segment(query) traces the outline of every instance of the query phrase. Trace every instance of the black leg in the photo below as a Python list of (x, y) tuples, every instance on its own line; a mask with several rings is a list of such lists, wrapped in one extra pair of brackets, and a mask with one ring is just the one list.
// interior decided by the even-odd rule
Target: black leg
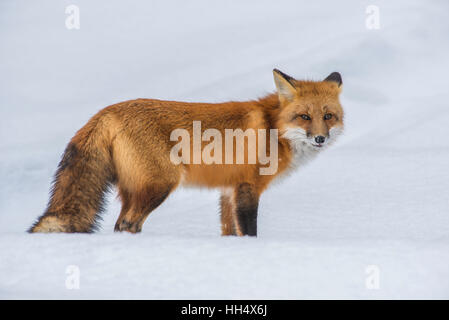
[(258, 200), (258, 195), (255, 190), (254, 186), (248, 183), (243, 183), (238, 186), (236, 190), (236, 210), (238, 225), (238, 232), (242, 235), (257, 236), (257, 222)]

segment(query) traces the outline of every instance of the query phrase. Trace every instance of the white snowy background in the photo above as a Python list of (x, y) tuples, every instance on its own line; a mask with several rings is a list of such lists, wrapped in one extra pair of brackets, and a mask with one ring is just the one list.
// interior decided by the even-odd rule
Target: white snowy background
[[(187, 299), (410, 298), (449, 298), (449, 26), (447, 1), (254, 1), (163, 0), (153, 1), (27, 1), (3, 0), (0, 7), (0, 298), (112, 298)], [(336, 70), (343, 75), (342, 101), (346, 114), (345, 136), (316, 160), (265, 192), (261, 199), (259, 215), (259, 238), (220, 237), (217, 191), (180, 189), (150, 215), (140, 235), (113, 233), (113, 227), (121, 205), (112, 193), (100, 232), (93, 235), (69, 234), (31, 235), (24, 232), (45, 209), (52, 177), (67, 141), (93, 114), (109, 104), (140, 97), (190, 101), (246, 100), (274, 91), (271, 69), (276, 67), (296, 77), (319, 80)], [(65, 8), (72, 4), (80, 7), (80, 30), (67, 30)], [(367, 6), (379, 6), (380, 30), (366, 28)], [(80, 289), (66, 289), (71, 264), (80, 268)], [(374, 269), (379, 274), (379, 289), (367, 286)]]

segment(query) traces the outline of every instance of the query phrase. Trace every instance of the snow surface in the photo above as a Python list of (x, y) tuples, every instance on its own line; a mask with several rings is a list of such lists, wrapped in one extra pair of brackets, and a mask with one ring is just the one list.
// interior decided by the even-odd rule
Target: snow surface
[[(194, 299), (403, 298), (449, 298), (449, 99), (448, 84), (449, 26), (447, 1), (219, 1), (196, 0), (190, 1), (7, 1), (0, 1), (0, 109), (0, 298), (190, 298)], [(217, 191), (180, 189), (150, 215), (140, 235), (117, 234), (112, 231), (120, 206), (113, 193), (100, 233), (92, 235), (67, 234), (31, 235), (24, 232), (45, 208), (52, 176), (68, 139), (98, 110), (110, 104), (139, 97), (193, 101), (249, 100), (275, 90), (271, 70), (276, 67), (298, 78), (322, 79), (334, 70), (342, 73), (344, 84), (342, 99), (346, 114), (346, 133), (334, 147), (265, 193), (260, 202), (258, 238), (220, 237)], [(81, 30), (65, 29), (65, 7), (71, 3), (80, 6)], [(367, 6), (373, 4), (380, 8), (380, 30), (368, 30), (365, 25)], [(66, 289), (67, 269), (71, 264), (80, 267), (80, 289)], [(379, 289), (367, 287), (373, 264), (379, 272)]]

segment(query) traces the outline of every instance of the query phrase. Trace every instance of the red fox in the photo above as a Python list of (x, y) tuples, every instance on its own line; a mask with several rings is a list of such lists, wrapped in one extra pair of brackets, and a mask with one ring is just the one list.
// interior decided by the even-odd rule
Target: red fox
[[(343, 85), (340, 73), (334, 72), (322, 81), (299, 81), (274, 68), (273, 73), (277, 92), (256, 100), (243, 102), (207, 103), (194, 103), (140, 99), (123, 102), (104, 108), (91, 118), (85, 126), (78, 131), (68, 144), (57, 169), (46, 211), (31, 228), (28, 232), (76, 232), (89, 233), (98, 229), (99, 214), (103, 211), (105, 194), (111, 186), (116, 186), (123, 206), (115, 226), (115, 231), (140, 232), (147, 217), (155, 209), (180, 185), (221, 188), (221, 222), (223, 235), (256, 236), (259, 197), (274, 179), (312, 158), (336, 139), (343, 129), (343, 111), (338, 98)], [(206, 150), (205, 143), (213, 137), (216, 141), (222, 135), (227, 137), (230, 129), (244, 131), (246, 139), (226, 141), (226, 147), (244, 147), (243, 157), (246, 161), (239, 161), (239, 155), (216, 149), (208, 151), (214, 161), (200, 161)], [(188, 135), (195, 134), (195, 125), (198, 121), (203, 138), (188, 142), (187, 150), (180, 150), (178, 141), (173, 141), (173, 133), (180, 129)], [(252, 158), (251, 151), (257, 149), (258, 154), (275, 153), (276, 157), (271, 173), (261, 174), (261, 169), (267, 168), (267, 161)], [(257, 147), (250, 143), (250, 130), (275, 132), (276, 136), (265, 134), (257, 135)], [(174, 161), (181, 151), (185, 153), (179, 159), (184, 161)]]

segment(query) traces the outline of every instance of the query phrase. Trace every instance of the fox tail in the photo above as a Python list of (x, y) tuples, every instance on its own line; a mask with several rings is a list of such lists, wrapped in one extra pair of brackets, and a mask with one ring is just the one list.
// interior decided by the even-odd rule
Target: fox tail
[(53, 232), (66, 232), (71, 233), (75, 232), (88, 233), (95, 231), (98, 227), (97, 223), (100, 218), (100, 213), (104, 210), (105, 196), (114, 180), (115, 174), (111, 153), (110, 134), (107, 126), (103, 123), (101, 115), (97, 115), (90, 120), (71, 140), (66, 149), (58, 166), (50, 193), (50, 199), (46, 210), (27, 232), (33, 233), (38, 232), (46, 233)]

